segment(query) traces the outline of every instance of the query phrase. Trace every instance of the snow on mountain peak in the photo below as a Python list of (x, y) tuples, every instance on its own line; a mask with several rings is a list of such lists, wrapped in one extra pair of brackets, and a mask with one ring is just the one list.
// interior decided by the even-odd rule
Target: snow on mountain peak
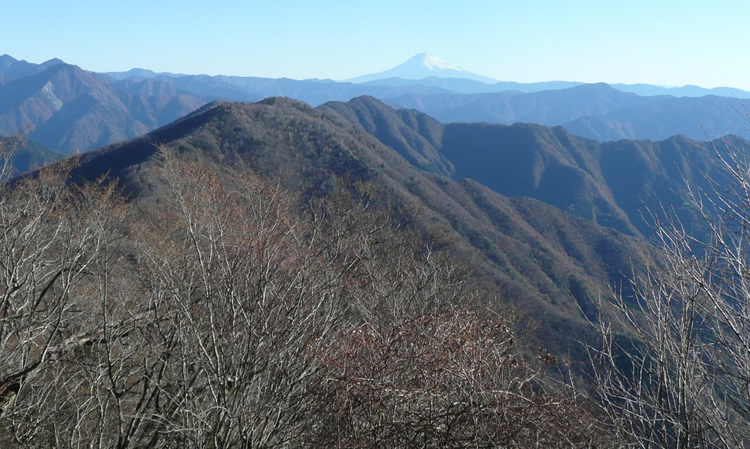
[(432, 71), (437, 70), (443, 70), (464, 71), (463, 69), (457, 66), (452, 65), (441, 59), (435, 56), (427, 53), (416, 55), (414, 59), (421, 59), (421, 64), (428, 69)]
[(387, 71), (361, 76), (347, 81), (358, 83), (382, 79), (397, 78), (408, 80), (419, 80), (429, 77), (449, 78), (470, 79), (487, 83), (494, 83), (496, 81), (486, 77), (469, 72), (457, 66), (451, 64), (435, 56), (428, 53), (421, 53), (414, 56), (405, 62)]

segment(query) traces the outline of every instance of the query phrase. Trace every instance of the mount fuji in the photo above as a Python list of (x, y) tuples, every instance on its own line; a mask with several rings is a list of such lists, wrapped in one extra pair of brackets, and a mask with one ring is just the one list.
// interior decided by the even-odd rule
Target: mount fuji
[(393, 78), (399, 78), (407, 80), (419, 80), (430, 77), (468, 79), (485, 83), (492, 84), (497, 83), (497, 80), (473, 73), (467, 71), (457, 66), (451, 64), (433, 55), (426, 53), (419, 53), (405, 62), (387, 71), (366, 75), (347, 80), (346, 81), (354, 83), (363, 83), (378, 80)]

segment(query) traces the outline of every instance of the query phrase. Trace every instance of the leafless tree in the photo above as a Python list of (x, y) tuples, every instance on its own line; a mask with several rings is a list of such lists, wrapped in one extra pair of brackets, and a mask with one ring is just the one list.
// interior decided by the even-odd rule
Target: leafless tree
[(601, 431), (574, 396), (559, 391), (552, 395), (542, 387), (542, 367), (535, 369), (514, 354), (514, 339), (503, 319), (483, 317), (475, 313), (458, 311), (450, 314), (422, 316), (393, 323), (389, 330), (378, 332), (367, 323), (342, 334), (327, 360), (330, 376), (323, 385), (330, 397), (329, 407), (321, 417), (318, 440), (330, 447), (588, 447), (603, 441)]
[(497, 299), (497, 289), (452, 254), (450, 241), (416, 225), (419, 210), (394, 204), (369, 185), (345, 185), (312, 207), (315, 216), (324, 216), (325, 230), (321, 237), (333, 258), (347, 266), (346, 281), (352, 287), (346, 296), (350, 308), (323, 362), (325, 377), (319, 385), (315, 422), (306, 441), (314, 447), (584, 447), (607, 443), (606, 434), (582, 403), (575, 390), (548, 379), (544, 370), (556, 359), (543, 352), (532, 361), (519, 354), (510, 319), (512, 309)]
[(58, 445), (61, 438), (68, 439), (71, 421), (77, 410), (76, 397), (85, 386), (77, 376), (68, 377), (66, 368), (88, 344), (101, 338), (102, 332), (91, 326), (92, 308), (110, 301), (108, 290), (108, 275), (115, 262), (112, 249), (123, 236), (116, 230), (123, 216), (123, 203), (114, 187), (91, 183), (73, 187), (66, 185), (69, 165), (39, 171), (33, 176), (19, 180), (3, 179), (0, 189), (0, 429), (3, 443), (25, 444), (32, 441), (40, 445)]
[(748, 447), (750, 440), (750, 282), (748, 243), (750, 236), (750, 166), (745, 149), (727, 141), (715, 147), (716, 161), (723, 169), (723, 175), (707, 178), (710, 188), (704, 190), (690, 185), (687, 201), (695, 213), (695, 221), (686, 226), (670, 210), (654, 215), (654, 232), (662, 252), (659, 264), (635, 270), (632, 282), (634, 296), (613, 295), (612, 302), (617, 312), (615, 321), (601, 320), (599, 324), (603, 345), (591, 350), (599, 396), (605, 410), (624, 440), (633, 447), (724, 448)]
[(243, 166), (230, 168), (164, 148), (159, 152), (161, 184), (156, 197), (127, 204), (113, 183), (69, 183), (70, 166), (60, 165), (20, 179), (4, 178), (0, 191), (0, 438), (0, 445), (12, 447), (77, 447), (100, 448), (163, 447), (197, 448), (433, 446), (584, 447), (600, 441), (599, 430), (572, 390), (549, 390), (543, 380), (543, 363), (533, 364), (518, 354), (510, 320), (501, 311), (491, 284), (485, 284), (413, 218), (417, 212), (398, 206), (370, 184), (339, 184), (330, 194), (308, 203)]
[(295, 215), (293, 198), (244, 169), (240, 172), (220, 169), (204, 163), (186, 161), (165, 150), (163, 171), (172, 201), (151, 219), (152, 230), (145, 229), (139, 247), (150, 289), (165, 317), (164, 332), (177, 342), (166, 371), (161, 396), (164, 406), (154, 417), (165, 430), (189, 447), (284, 447), (297, 445), (315, 399), (309, 392), (311, 384), (317, 382), (322, 351), (330, 345), (330, 337), (345, 309), (341, 287), (343, 270), (332, 266), (317, 245), (315, 224), (306, 223)]

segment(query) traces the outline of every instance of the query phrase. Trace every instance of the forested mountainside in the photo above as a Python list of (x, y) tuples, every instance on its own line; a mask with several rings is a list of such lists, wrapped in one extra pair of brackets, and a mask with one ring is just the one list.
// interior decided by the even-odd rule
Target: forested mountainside
[[(396, 110), (371, 97), (361, 97), (346, 103), (333, 102), (320, 106), (324, 110), (334, 111), (343, 118), (377, 137), (418, 167), (456, 179), (470, 178), (505, 196), (534, 198), (572, 214), (631, 235), (650, 233), (646, 208), (658, 208), (660, 204), (674, 206), (685, 219), (690, 212), (682, 208), (687, 187), (710, 189), (709, 179), (720, 182), (720, 164), (716, 157), (716, 149), (724, 146), (724, 142), (708, 142), (694, 141), (683, 136), (675, 136), (660, 142), (623, 140), (603, 143), (573, 135), (561, 127), (547, 127), (533, 124), (497, 125), (482, 123), (456, 123), (444, 125), (429, 116), (414, 110)], [(727, 138), (727, 142), (737, 146), (745, 145), (741, 139)]]
[[(719, 169), (746, 143), (734, 137), (714, 145), (677, 137), (662, 142), (624, 141), (604, 144), (540, 125), (443, 124), (417, 110), (395, 110), (372, 97), (361, 97), (346, 103), (328, 103), (317, 108), (288, 98), (269, 98), (253, 104), (215, 102), (146, 135), (85, 153), (14, 180), (4, 171), (0, 212), (8, 244), (2, 248), (3, 304), (0, 374), (0, 437), (62, 445), (99, 435), (124, 447), (169, 445), (178, 440), (188, 446), (233, 447), (241, 441), (275, 445), (409, 446), (414, 440), (451, 448), (484, 445), (567, 447), (609, 446), (640, 436), (647, 415), (620, 416), (617, 406), (620, 397), (636, 407), (648, 398), (594, 394), (632, 395), (633, 370), (649, 367), (651, 346), (648, 309), (651, 291), (678, 300), (673, 291), (647, 290), (659, 270), (683, 266), (681, 256), (659, 251), (648, 242), (669, 235), (653, 231), (639, 214), (674, 198), (675, 206), (702, 189), (708, 201), (732, 186)], [(691, 221), (710, 210), (675, 207), (676, 215)], [(738, 423), (740, 408), (730, 408), (724, 422)], [(440, 424), (447, 413), (456, 419), (451, 427)], [(709, 335), (719, 335), (725, 327), (705, 328)], [(625, 353), (635, 365), (616, 362)], [(672, 420), (672, 407), (660, 412)], [(575, 385), (558, 383), (569, 376)], [(669, 431), (659, 438), (675, 440)]]
[[(523, 304), (540, 317), (550, 315), (555, 323), (583, 323), (579, 308), (592, 310), (591, 298), (604, 293), (611, 286), (620, 283), (647, 251), (643, 238), (650, 236), (649, 207), (656, 212), (660, 204), (670, 204), (687, 220), (691, 211), (682, 206), (686, 180), (695, 187), (709, 187), (705, 175), (718, 169), (711, 145), (678, 137), (662, 142), (625, 141), (602, 144), (572, 135), (561, 129), (531, 125), (443, 124), (417, 111), (395, 110), (373, 98), (363, 97), (344, 103), (329, 103), (316, 109), (289, 99), (272, 98), (256, 104), (216, 103), (146, 136), (82, 155), (75, 174), (91, 180), (106, 175), (119, 179), (130, 194), (148, 196), (160, 188), (149, 176), (157, 144), (165, 144), (227, 164), (245, 160), (255, 169), (293, 189), (303, 188), (310, 197), (327, 192), (339, 179), (373, 182), (392, 193), (399, 203), (421, 208), (424, 221), (441, 229), (508, 291), (508, 297)], [(564, 347), (570, 343), (570, 331), (563, 336), (545, 336), (549, 344)]]
[[(202, 153), (227, 164), (246, 159), (255, 170), (314, 196), (327, 191), (337, 178), (375, 182), (395, 195), (400, 203), (421, 207), (425, 221), (444, 229), (462, 250), (479, 262), (492, 278), (504, 285), (509, 297), (563, 328), (582, 325), (579, 308), (592, 311), (591, 298), (601, 294), (631, 271), (631, 261), (643, 257), (643, 235), (649, 236), (649, 221), (642, 216), (645, 207), (656, 207), (659, 201), (680, 207), (686, 180), (694, 186), (707, 186), (705, 175), (716, 169), (711, 145), (677, 137), (662, 142), (632, 141), (601, 143), (575, 136), (562, 129), (533, 125), (443, 124), (426, 115), (412, 110), (396, 110), (371, 97), (361, 97), (346, 103), (329, 103), (315, 109), (294, 100), (274, 98), (254, 104), (215, 103), (146, 136), (82, 155), (76, 174), (92, 180), (104, 175), (119, 179), (131, 195), (150, 195), (159, 188), (148, 174), (158, 143)], [(544, 335), (548, 345), (564, 348), (572, 343), (567, 329), (560, 336)], [(614, 234), (599, 225), (619, 231)]]
[[(335, 115), (293, 100), (272, 98), (256, 104), (216, 103), (140, 138), (94, 151), (3, 184), (0, 218), (7, 231), (2, 253), (3, 304), (0, 374), (0, 442), (11, 444), (77, 445), (93, 438), (123, 447), (204, 447), (234, 447), (241, 443), (283, 446), (408, 446), (417, 441), (436, 446), (467, 447), (475, 445), (586, 447), (609, 438), (574, 390), (543, 373), (581, 367), (582, 351), (564, 361), (587, 331), (585, 318), (597, 319), (592, 294), (619, 278), (644, 244), (531, 199), (508, 199), (470, 180), (459, 181), (417, 168), (374, 137)], [(455, 418), (451, 426), (442, 426), (446, 413)]]
[[(93, 179), (106, 174), (120, 180), (130, 194), (149, 196), (161, 188), (149, 175), (157, 153), (155, 144), (166, 144), (192, 155), (200, 155), (225, 165), (245, 160), (254, 169), (290, 188), (303, 188), (306, 195), (313, 197), (323, 194), (340, 180), (372, 182), (384, 189), (400, 204), (417, 208), (426, 228), (439, 230), (467, 258), (474, 260), (481, 272), (502, 285), (507, 298), (522, 304), (535, 316), (550, 323), (545, 330), (560, 327), (560, 333), (545, 332), (544, 340), (560, 349), (573, 344), (572, 335), (581, 335), (584, 321), (578, 307), (591, 308), (590, 297), (606, 290), (608, 285), (618, 282), (628, 270), (632, 259), (639, 259), (643, 243), (529, 198), (509, 199), (471, 180), (458, 181), (437, 173), (420, 169), (372, 135), (328, 112), (314, 109), (303, 103), (287, 99), (270, 99), (254, 104), (216, 103), (143, 137), (82, 155), (73, 175)], [(578, 296), (571, 295), (571, 284)]]

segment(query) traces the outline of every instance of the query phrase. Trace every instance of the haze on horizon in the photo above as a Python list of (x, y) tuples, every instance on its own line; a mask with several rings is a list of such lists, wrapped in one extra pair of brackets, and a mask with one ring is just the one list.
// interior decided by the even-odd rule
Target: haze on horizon
[(470, 0), (463, 3), (385, 0), (377, 3), (352, 3), (339, 0), (266, 2), (260, 1), (220, 0), (211, 3), (194, 0), (149, 2), (138, 0), (125, 3), (113, 2), (33, 0), (5, 5), (0, 35), (0, 53), (37, 63), (56, 57), (91, 71), (125, 71), (135, 67), (175, 73), (271, 77), (348, 79), (389, 69), (424, 51), (468, 71), (499, 80), (525, 82), (556, 80), (678, 86), (689, 84), (710, 88), (724, 86), (750, 90), (750, 62), (739, 54), (740, 45), (750, 39), (750, 30), (744, 23), (750, 12), (750, 2), (731, 0), (707, 6), (693, 2), (661, 1), (604, 2), (591, 0), (551, 1)]

